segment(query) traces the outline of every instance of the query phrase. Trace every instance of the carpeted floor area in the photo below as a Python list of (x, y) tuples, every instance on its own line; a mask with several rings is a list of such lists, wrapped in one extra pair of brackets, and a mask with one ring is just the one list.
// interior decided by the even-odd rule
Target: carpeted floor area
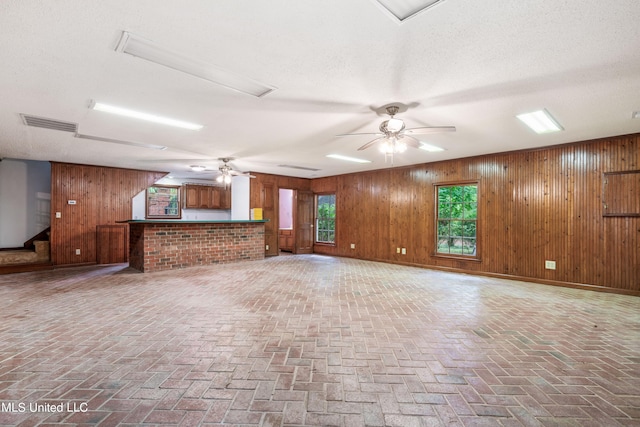
[(640, 426), (640, 298), (451, 273), (350, 259), (311, 255), (293, 255), (248, 262), (157, 273), (141, 274), (123, 265), (76, 268), (0, 276), (0, 426), (67, 425), (196, 425), (484, 426)]

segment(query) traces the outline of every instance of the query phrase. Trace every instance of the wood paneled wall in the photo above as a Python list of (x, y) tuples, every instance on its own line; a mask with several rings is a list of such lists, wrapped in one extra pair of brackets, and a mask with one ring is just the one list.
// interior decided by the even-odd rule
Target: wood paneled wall
[(279, 212), (278, 194), (280, 188), (307, 191), (311, 190), (311, 180), (303, 178), (298, 178), (251, 172), (257, 178), (251, 179), (250, 186), (250, 208), (263, 208), (263, 218), (270, 220), (265, 225), (265, 244), (270, 248), (265, 251), (266, 256), (271, 256), (278, 255), (279, 239)]
[[(132, 208), (132, 197), (166, 175), (165, 173), (51, 162), (51, 169), (51, 254), (54, 265), (85, 264), (97, 263), (97, 225), (115, 224), (115, 221), (130, 219)], [(68, 200), (75, 200), (77, 204), (68, 204)], [(56, 218), (56, 212), (61, 212), (61, 218)], [(80, 249), (80, 255), (76, 255), (76, 249)]]
[[(603, 217), (603, 173), (640, 169), (640, 135), (629, 135), (529, 151), (521, 151), (316, 179), (312, 180), (312, 192), (337, 192), (337, 237), (335, 247), (315, 246), (315, 252), (335, 255), (450, 269), (469, 272), (511, 276), (547, 283), (574, 286), (591, 285), (606, 290), (640, 295), (640, 217)], [(450, 259), (434, 256), (435, 248), (434, 224), (435, 206), (434, 184), (476, 179), (479, 183), (479, 261)], [(545, 260), (556, 260), (556, 270), (545, 270)], [(396, 254), (396, 247), (407, 248), (407, 255)]]

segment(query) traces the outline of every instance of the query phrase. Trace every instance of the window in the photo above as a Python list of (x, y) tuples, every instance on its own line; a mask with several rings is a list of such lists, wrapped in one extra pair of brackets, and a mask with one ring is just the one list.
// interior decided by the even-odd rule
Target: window
[(146, 218), (151, 219), (181, 219), (180, 188), (175, 186), (155, 185), (148, 188), (146, 192)]
[(477, 183), (460, 185), (437, 185), (437, 235), (436, 254), (445, 255), (477, 256), (477, 233), (478, 187)]
[(324, 194), (316, 196), (316, 237), (315, 239), (317, 243), (322, 243), (335, 244), (335, 231), (336, 209), (336, 194)]

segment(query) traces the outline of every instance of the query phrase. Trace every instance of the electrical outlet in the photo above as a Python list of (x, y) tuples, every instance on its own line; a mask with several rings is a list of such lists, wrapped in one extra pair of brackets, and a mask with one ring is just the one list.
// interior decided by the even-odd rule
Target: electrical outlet
[(76, 249), (75, 252), (76, 255), (80, 255), (81, 254), (81, 250), (80, 249)]
[(265, 249), (268, 251), (269, 249), (269, 244), (268, 246), (267, 244)]
[(396, 253), (399, 254), (401, 253), (401, 250), (398, 246), (396, 249)]
[(545, 269), (554, 270), (556, 270), (556, 262), (554, 261), (546, 260), (545, 263)]
[(60, 218), (62, 217), (61, 212), (56, 212), (55, 214), (55, 218)]
[(351, 243), (350, 246), (351, 249), (355, 249), (355, 243)]
[(402, 255), (406, 255), (407, 253), (406, 248), (402, 248), (401, 251)]

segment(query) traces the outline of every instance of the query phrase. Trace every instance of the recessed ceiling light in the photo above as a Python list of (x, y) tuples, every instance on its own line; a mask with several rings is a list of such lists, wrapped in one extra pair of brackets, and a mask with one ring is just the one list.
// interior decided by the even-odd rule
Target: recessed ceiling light
[(203, 125), (196, 124), (165, 117), (124, 108), (92, 101), (90, 108), (95, 110), (137, 119), (170, 126), (191, 130), (199, 130), (203, 128)]
[(554, 132), (563, 130), (562, 126), (553, 118), (549, 112), (544, 109), (528, 113), (518, 115), (517, 118), (523, 122), (538, 134)]
[(371, 163), (371, 161), (363, 159), (356, 158), (337, 154), (330, 154), (325, 157), (327, 157), (341, 160), (359, 163)]
[(429, 152), (438, 152), (445, 151), (443, 148), (439, 147), (429, 144), (422, 142), (421, 143), (419, 148)]
[(173, 69), (246, 94), (261, 97), (275, 90), (275, 88), (236, 74), (200, 60), (186, 57), (181, 54), (162, 47), (151, 41), (124, 31), (115, 51), (126, 53)]

